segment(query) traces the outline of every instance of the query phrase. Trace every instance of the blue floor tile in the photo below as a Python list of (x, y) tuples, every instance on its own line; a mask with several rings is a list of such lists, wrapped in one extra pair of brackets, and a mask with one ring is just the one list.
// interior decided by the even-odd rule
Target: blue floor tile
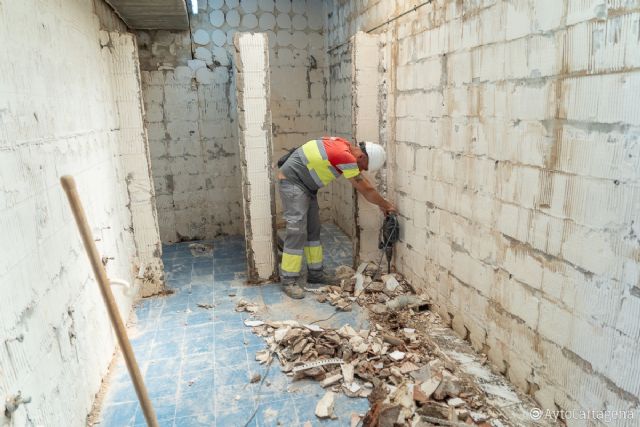
[(186, 417), (197, 418), (201, 415), (203, 419), (209, 415), (215, 413), (215, 402), (213, 393), (204, 393), (196, 391), (186, 391), (188, 392), (181, 393), (176, 404), (176, 413), (181, 417)]
[[(264, 340), (244, 325), (244, 320), (251, 317), (250, 313), (234, 311), (240, 298), (267, 306), (266, 316), (274, 320), (283, 320), (311, 312), (320, 319), (334, 313), (331, 307), (318, 304), (310, 297), (294, 307), (298, 312), (287, 309), (288, 297), (284, 296), (278, 283), (252, 287), (246, 284), (246, 264), (244, 239), (241, 235), (217, 239), (212, 242), (213, 254), (194, 256), (189, 248), (190, 242), (162, 246), (167, 285), (176, 292), (172, 295), (144, 299), (136, 304), (132, 325), (137, 332), (132, 342), (161, 426), (187, 427), (244, 426), (255, 409), (256, 413), (250, 426), (302, 426), (307, 419), (314, 425), (349, 425), (351, 412), (364, 412), (367, 407), (367, 399), (349, 399), (340, 394), (336, 400), (336, 420), (319, 421), (314, 414), (316, 402), (326, 392), (315, 381), (294, 381), (280, 370), (277, 359), (269, 369), (255, 360), (255, 353), (266, 347)], [(103, 425), (116, 427), (145, 425), (144, 419), (124, 363), (121, 358), (115, 368), (102, 410)], [(325, 266), (328, 271), (342, 264), (351, 265), (351, 241), (332, 224), (323, 224), (321, 237), (326, 253)], [(339, 326), (349, 322), (357, 329), (363, 327), (355, 321), (360, 316), (355, 312), (335, 315), (329, 326)], [(250, 379), (254, 373), (266, 377), (263, 383), (250, 384)], [(214, 308), (202, 308), (197, 304), (212, 304)]]
[(102, 420), (99, 426), (110, 427), (121, 427), (132, 426), (135, 418), (136, 409), (138, 405), (137, 401), (135, 402), (115, 404), (105, 406), (102, 410)]
[(245, 358), (245, 362), (243, 365), (231, 366), (220, 366), (216, 365), (214, 371), (215, 380), (217, 385), (216, 391), (225, 386), (252, 386), (249, 382), (250, 377), (247, 364)]

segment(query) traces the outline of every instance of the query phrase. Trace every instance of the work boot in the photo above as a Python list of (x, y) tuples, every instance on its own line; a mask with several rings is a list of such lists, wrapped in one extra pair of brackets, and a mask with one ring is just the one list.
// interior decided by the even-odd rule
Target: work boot
[(339, 283), (336, 278), (332, 276), (327, 274), (324, 270), (308, 270), (307, 282), (311, 284), (334, 285)]
[(304, 290), (296, 283), (296, 278), (292, 277), (282, 277), (282, 288), (285, 294), (291, 298), (296, 299), (304, 299)]

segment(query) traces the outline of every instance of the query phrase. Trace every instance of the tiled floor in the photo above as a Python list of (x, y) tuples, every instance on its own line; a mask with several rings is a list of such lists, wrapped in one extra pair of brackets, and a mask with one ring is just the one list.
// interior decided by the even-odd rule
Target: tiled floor
[[(331, 306), (315, 302), (311, 295), (298, 302), (283, 295), (277, 283), (257, 287), (244, 285), (245, 259), (243, 238), (235, 237), (206, 242), (214, 245), (213, 253), (193, 257), (188, 242), (165, 247), (163, 257), (168, 285), (176, 291), (173, 295), (142, 300), (135, 309), (136, 319), (129, 328), (132, 343), (161, 426), (244, 426), (256, 408), (257, 414), (248, 426), (301, 426), (308, 420), (314, 425), (349, 426), (352, 413), (364, 413), (368, 406), (366, 399), (351, 399), (339, 394), (334, 408), (338, 419), (322, 421), (314, 416), (315, 405), (325, 392), (315, 381), (293, 381), (280, 371), (279, 363), (274, 360), (262, 387), (248, 382), (253, 373), (265, 375), (266, 367), (255, 362), (255, 352), (265, 347), (262, 338), (255, 336), (242, 322), (249, 314), (234, 312), (236, 302), (242, 298), (262, 305), (260, 317), (274, 320), (297, 319), (307, 322), (328, 317), (335, 312)], [(122, 359), (119, 355), (117, 364), (104, 400), (100, 426), (115, 427), (146, 425)], [(335, 225), (325, 225), (322, 233), (327, 269), (342, 264), (351, 264), (351, 242)], [(358, 329), (367, 326), (363, 314), (354, 308), (354, 312), (340, 313), (321, 325), (337, 327), (347, 323)], [(198, 305), (212, 304), (214, 308), (204, 308)]]

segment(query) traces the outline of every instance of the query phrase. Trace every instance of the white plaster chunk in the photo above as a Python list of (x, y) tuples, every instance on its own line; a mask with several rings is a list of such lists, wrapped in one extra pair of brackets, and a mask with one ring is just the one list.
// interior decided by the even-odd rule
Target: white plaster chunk
[(223, 5), (224, 4), (224, 0), (208, 0), (208, 4), (210, 9), (214, 10), (216, 9), (220, 9)]
[(203, 67), (196, 70), (195, 75), (197, 82), (201, 84), (212, 84), (214, 81), (214, 74), (211, 70), (206, 67)]
[(301, 15), (294, 15), (293, 19), (292, 20), (292, 25), (295, 30), (302, 30), (306, 29), (307, 25), (307, 21), (305, 17)]
[(279, 12), (285, 13), (289, 13), (291, 9), (291, 0), (276, 0), (275, 4), (276, 8)]
[(289, 15), (287, 14), (281, 13), (283, 14), (278, 14), (276, 19), (277, 25), (279, 28), (283, 29), (287, 29), (291, 28), (291, 19)]
[(239, 5), (239, 0), (225, 0), (225, 2), (228, 8), (231, 9), (237, 8)]
[(273, 14), (269, 13), (264, 13), (260, 16), (259, 21), (259, 27), (263, 30), (273, 30), (275, 26), (276, 20)]
[(229, 26), (233, 28), (238, 27), (240, 24), (240, 20), (241, 20), (239, 12), (236, 10), (229, 10), (226, 14), (226, 21)]
[(305, 0), (293, 0), (292, 3), (292, 9), (294, 13), (299, 14), (304, 14), (306, 10), (306, 4)]
[(294, 46), (299, 49), (303, 49), (306, 48), (309, 40), (308, 39), (306, 33), (305, 33), (301, 31), (294, 31), (292, 41)]
[(290, 32), (286, 31), (278, 31), (276, 37), (278, 46), (289, 46), (291, 43), (292, 39), (292, 35)]
[(243, 27), (247, 29), (254, 29), (258, 25), (258, 21), (257, 17), (253, 14), (247, 14), (242, 17), (242, 27)]
[(204, 61), (207, 65), (211, 65), (213, 63), (212, 54), (210, 50), (206, 48), (202, 47), (197, 47), (194, 53), (195, 58)]
[(258, 0), (258, 3), (260, 10), (267, 12), (273, 12), (274, 10), (274, 0)]
[(329, 418), (334, 416), (334, 406), (335, 398), (336, 394), (332, 391), (328, 391), (318, 402), (315, 409), (315, 415), (319, 418)]
[(224, 31), (223, 31), (219, 29), (213, 31), (211, 37), (214, 44), (219, 47), (224, 46), (227, 40), (227, 37)]
[(217, 46), (213, 48), (212, 47), (212, 52), (214, 61), (218, 62), (221, 66), (227, 66), (231, 63), (230, 62), (229, 56), (227, 50), (222, 47)]
[(251, 14), (255, 13), (257, 11), (258, 7), (257, 0), (242, 0), (241, 5), (242, 10), (246, 13)]
[(197, 44), (201, 45), (205, 45), (209, 43), (210, 39), (208, 32), (202, 29), (199, 29), (193, 33), (193, 41)]
[(215, 10), (210, 13), (209, 18), (211, 25), (215, 27), (221, 27), (224, 23), (225, 19), (224, 14), (221, 10)]

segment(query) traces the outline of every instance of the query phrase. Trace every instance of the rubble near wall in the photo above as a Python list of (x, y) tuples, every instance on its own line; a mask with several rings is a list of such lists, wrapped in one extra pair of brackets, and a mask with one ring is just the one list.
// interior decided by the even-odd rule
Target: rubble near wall
[(385, 116), (393, 130), (394, 155), (392, 191), (400, 213), (402, 231), (395, 265), (415, 286), (428, 292), (438, 313), (478, 350), (486, 353), (494, 367), (547, 408), (639, 409), (640, 369), (634, 357), (640, 351), (638, 317), (640, 310), (638, 236), (640, 121), (638, 111), (640, 65), (638, 29), (640, 10), (637, 2), (605, 1), (422, 1), (398, 2), (378, 0), (370, 2), (332, 1), (328, 8), (328, 47), (331, 64), (352, 35), (361, 30), (384, 35), (390, 57), (389, 72), (395, 75), (387, 93), (395, 113)]
[(439, 315), (429, 310), (429, 302), (425, 295), (416, 295), (412, 286), (399, 274), (379, 274), (378, 269), (363, 263), (357, 272), (347, 266), (339, 267), (336, 284), (307, 290), (319, 301), (331, 303), (339, 311), (350, 311), (355, 304), (365, 309), (369, 326), (357, 330), (347, 323), (338, 328), (327, 327), (332, 316), (307, 323), (297, 320), (274, 321), (264, 317), (267, 313), (258, 304), (244, 300), (237, 301), (236, 310), (253, 313), (243, 322), (265, 340), (266, 348), (256, 352), (255, 359), (268, 367), (265, 371), (252, 377), (251, 382), (260, 382), (259, 387), (269, 387), (269, 369), (282, 369), (293, 382), (312, 379), (327, 391), (316, 405), (315, 414), (319, 419), (337, 418), (333, 407), (337, 392), (352, 398), (368, 398), (370, 407), (366, 414), (351, 414), (351, 425), (361, 421), (365, 427), (449, 425), (506, 426), (552, 425), (543, 419), (539, 424), (529, 415), (534, 407), (531, 399), (514, 391), (501, 375), (492, 374), (486, 366), (487, 357), (476, 354), (469, 345), (452, 335), (452, 331), (443, 325)]

